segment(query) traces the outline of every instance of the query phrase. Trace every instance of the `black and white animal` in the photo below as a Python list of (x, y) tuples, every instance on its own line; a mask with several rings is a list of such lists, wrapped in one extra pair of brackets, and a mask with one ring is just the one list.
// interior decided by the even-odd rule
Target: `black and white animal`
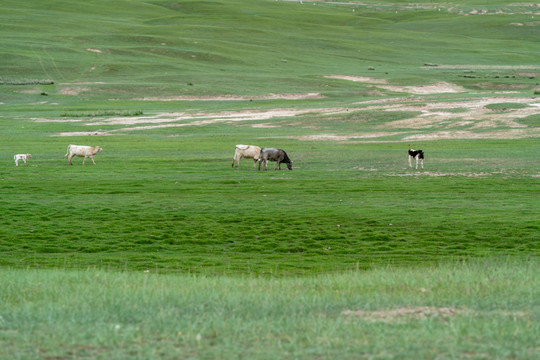
[(292, 171), (292, 162), (285, 151), (281, 149), (273, 148), (262, 148), (260, 154), (258, 171), (261, 167), (261, 163), (265, 164), (264, 165), (264, 169), (267, 170), (267, 161), (276, 161), (277, 163), (275, 169), (276, 171), (277, 169), (281, 170), (280, 166), (281, 163), (285, 163), (288, 169)]
[(418, 164), (420, 163), (423, 170), (424, 166), (423, 168), (424, 153), (423, 150), (419, 150), (409, 149), (408, 151), (408, 155), (409, 167), (412, 168), (412, 159), (414, 158), (416, 161), (416, 169), (418, 169)]
[(18, 161), (23, 159), (24, 165), (26, 165), (26, 161), (28, 158), (32, 158), (31, 154), (16, 154), (15, 156), (14, 154), (14, 160), (17, 167), (18, 165)]

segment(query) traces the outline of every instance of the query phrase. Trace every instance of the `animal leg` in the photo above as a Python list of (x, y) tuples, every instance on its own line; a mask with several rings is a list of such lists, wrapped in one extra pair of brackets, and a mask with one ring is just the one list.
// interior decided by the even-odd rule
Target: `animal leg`
[(70, 165), (74, 165), (72, 163), (72, 159), (74, 155), (70, 155), (68, 158), (68, 161)]
[(411, 158), (412, 158), (409, 154), (408, 160), (409, 164), (409, 168), (412, 168)]
[(15, 160), (15, 163), (17, 167), (18, 165), (18, 160)]
[(90, 156), (90, 158), (92, 161), (95, 166), (96, 164), (94, 160), (93, 156)]
[(253, 158), (255, 159), (253, 159), (254, 163), (254, 168), (256, 168), (258, 160), (258, 159)]

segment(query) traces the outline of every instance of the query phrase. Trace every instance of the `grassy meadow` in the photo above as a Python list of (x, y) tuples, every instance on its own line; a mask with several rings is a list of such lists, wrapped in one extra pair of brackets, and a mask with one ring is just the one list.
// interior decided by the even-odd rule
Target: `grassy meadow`
[[(539, 9), (535, 4), (498, 1), (407, 2), (255, 1), (6, 1), (0, 10), (0, 215), (0, 357), (25, 359), (118, 358), (385, 358), (538, 358), (540, 346), (534, 335), (539, 331), (538, 258), (540, 247), (540, 110)], [(293, 171), (256, 171), (250, 159), (242, 159), (239, 170), (231, 166), (235, 143), (284, 148), (293, 162)], [(103, 147), (94, 162), (75, 158), (71, 167), (64, 157), (68, 143)], [(425, 150), (424, 169), (408, 169), (407, 148)], [(27, 165), (14, 166), (13, 154), (32, 153)], [(389, 319), (377, 312), (405, 311)]]
[(414, 358), (533, 359), (538, 356), (538, 296), (539, 269), (538, 264), (525, 260), (500, 259), (494, 261), (457, 262), (432, 266), (429, 271), (383, 267), (366, 271), (303, 277), (269, 278), (190, 275), (160, 275), (138, 272), (39, 270), (1, 269), (0, 296), (3, 308), (0, 320), (2, 358), (21, 359), (224, 359), (238, 358), (259, 359), (361, 359)]

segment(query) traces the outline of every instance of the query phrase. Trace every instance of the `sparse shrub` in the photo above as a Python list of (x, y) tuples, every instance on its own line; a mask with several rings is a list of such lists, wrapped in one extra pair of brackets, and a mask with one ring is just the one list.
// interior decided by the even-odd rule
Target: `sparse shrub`
[(9, 79), (5, 80), (0, 80), (0, 85), (53, 85), (55, 81), (48, 79), (41, 80), (33, 79)]

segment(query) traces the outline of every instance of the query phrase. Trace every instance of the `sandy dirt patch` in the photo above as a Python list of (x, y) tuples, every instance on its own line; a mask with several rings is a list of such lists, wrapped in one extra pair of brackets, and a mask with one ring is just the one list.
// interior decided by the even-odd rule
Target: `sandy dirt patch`
[[(349, 319), (371, 322), (379, 322), (390, 323), (408, 321), (412, 320), (421, 321), (431, 319), (439, 319), (444, 321), (457, 316), (485, 316), (490, 317), (494, 316), (503, 317), (511, 317), (515, 319), (525, 318), (531, 315), (526, 312), (520, 311), (497, 311), (483, 312), (465, 308), (447, 307), (439, 307), (419, 306), (417, 307), (401, 307), (393, 309), (374, 310), (370, 311), (366, 310), (346, 310), (342, 311), (341, 315)], [(425, 289), (420, 289), (424, 291)]]
[[(150, 116), (124, 117), (113, 117), (85, 123), (88, 126), (121, 125), (129, 125), (129, 127), (111, 130), (105, 133), (109, 134), (128, 131), (137, 131), (164, 128), (192, 126), (200, 126), (224, 122), (234, 123), (234, 122), (267, 120), (277, 118), (290, 118), (298, 115), (307, 114), (335, 114), (348, 112), (348, 108), (330, 108), (308, 109), (281, 109), (283, 108), (264, 111), (226, 111), (214, 113), (198, 112), (190, 113), (186, 112), (174, 113), (162, 113)], [(79, 119), (32, 119), (37, 122), (83, 122)], [(276, 125), (264, 124), (260, 127), (269, 127)], [(65, 136), (69, 136), (75, 133), (61, 133)]]
[(302, 141), (348, 141), (356, 139), (365, 139), (383, 137), (392, 136), (402, 134), (401, 132), (375, 132), (373, 133), (365, 133), (346, 135), (324, 134), (317, 134), (301, 136), (284, 136), (278, 138), (294, 139)]
[[(431, 69), (439, 69), (462, 70), (540, 70), (540, 65), (477, 65), (469, 64), (459, 65), (441, 64), (436, 67)], [(429, 67), (424, 69), (430, 69)]]
[(60, 137), (69, 136), (103, 136), (110, 135), (110, 133), (105, 131), (99, 130), (97, 131), (91, 131), (71, 132), (62, 132), (55, 135), (53, 136), (62, 136)]
[[(395, 177), (404, 177), (417, 176), (440, 177), (454, 176), (463, 177), (477, 178), (491, 176), (496, 173), (478, 172), (480, 173), (468, 172), (442, 172), (426, 171), (418, 169), (419, 170), (411, 170), (412, 172), (406, 173), (402, 173), (388, 174), (388, 176)], [(497, 174), (501, 174), (498, 171)]]
[(397, 92), (402, 92), (419, 95), (433, 94), (448, 93), (457, 93), (466, 92), (466, 89), (458, 85), (446, 82), (439, 82), (429, 85), (407, 86), (381, 85), (377, 85), (377, 87), (386, 90)]
[(387, 80), (368, 77), (343, 75), (329, 75), (323, 77), (328, 78), (346, 80), (355, 82), (359, 82), (371, 85), (376, 84), (376, 87), (386, 90), (397, 92), (402, 92), (420, 95), (443, 93), (455, 93), (466, 92), (466, 89), (458, 85), (446, 82), (439, 82), (427, 85), (409, 86), (386, 85), (388, 84)]
[(62, 83), (59, 85), (95, 85), (95, 84), (99, 85), (106, 84), (105, 82), (75, 82), (71, 83)]
[(35, 122), (55, 123), (64, 123), (79, 122), (83, 122), (83, 120), (79, 119), (56, 119), (38, 118), (33, 118), (32, 120)]
[(536, 128), (532, 129), (517, 129), (501, 130), (485, 132), (461, 131), (439, 131), (431, 133), (411, 135), (405, 136), (401, 141), (421, 141), (449, 139), (519, 139), (540, 137), (540, 129)]
[[(506, 95), (482, 94), (464, 94), (456, 98), (454, 94), (446, 102), (444, 96), (429, 96), (430, 91), (461, 91), (461, 88), (447, 82), (440, 82), (435, 84), (412, 87), (399, 87), (422, 94), (401, 97), (385, 98), (353, 103), (353, 107), (338, 107), (301, 109), (284, 107), (266, 110), (248, 110), (211, 112), (192, 110), (193, 111), (150, 114), (138, 116), (126, 116), (85, 119), (33, 119), (40, 122), (80, 122), (89, 127), (117, 126), (117, 128), (106, 131), (97, 130), (71, 133), (63, 132), (61, 136), (101, 135), (166, 128), (193, 126), (203, 126), (218, 123), (236, 124), (260, 129), (290, 126), (313, 130), (313, 134), (281, 138), (292, 138), (304, 141), (375, 141), (379, 142), (402, 141), (421, 141), (445, 139), (511, 139), (540, 137), (540, 129), (520, 123), (519, 119), (538, 114), (540, 109), (540, 97), (514, 97)], [(411, 112), (410, 118), (372, 124), (370, 130), (345, 134), (328, 133), (329, 126), (317, 126), (312, 124), (305, 118), (293, 119), (298, 116), (328, 116), (328, 124), (331, 124), (331, 116), (349, 113), (354, 117), (354, 111), (376, 111)], [(515, 103), (527, 105), (520, 108), (509, 108), (504, 110), (490, 109), (489, 105), (498, 103)], [(66, 86), (61, 90), (66, 94), (76, 94), (89, 88), (82, 86)], [(285, 98), (287, 94), (268, 94), (264, 98), (278, 97)], [(226, 99), (248, 99), (241, 97), (231, 96)], [(395, 137), (391, 139), (376, 139), (385, 137)], [(361, 81), (373, 79), (361, 77)], [(318, 97), (319, 93), (308, 93)], [(374, 87), (387, 86), (371, 84)], [(290, 97), (295, 97), (300, 94), (295, 94)]]
[(355, 82), (359, 82), (371, 84), (387, 84), (387, 80), (368, 77), (357, 76), (339, 75), (327, 75), (329, 76), (324, 76), (324, 78), (335, 79), (346, 80)]
[(151, 97), (137, 98), (132, 100), (145, 101), (220, 101), (240, 101), (263, 100), (272, 100), (276, 99), (287, 100), (294, 100), (317, 99), (324, 98), (324, 96), (319, 93), (306, 93), (302, 94), (276, 94), (254, 95), (247, 96), (241, 95), (232, 95), (210, 96), (180, 96), (158, 97)]
[(519, 26), (517, 27), (526, 26), (538, 26), (540, 25), (540, 21), (530, 21), (532, 22), (520, 23), (511, 23), (508, 25), (513, 26)]
[(274, 124), (266, 123), (259, 123), (257, 124), (252, 124), (251, 127), (256, 128), (276, 128), (281, 126), (279, 126)]
[[(289, 118), (299, 115), (311, 113), (316, 114), (330, 114), (343, 113), (349, 110), (345, 108), (331, 108), (309, 109), (285, 109), (281, 108), (264, 111), (227, 111), (215, 113), (198, 112), (194, 113), (180, 112), (182, 113), (165, 113), (152, 116), (124, 117), (117, 117), (105, 119), (101, 121), (88, 123), (88, 125), (94, 126), (103, 125), (126, 125), (149, 124), (146, 128), (207, 125), (222, 122), (234, 122), (249, 121), (266, 120), (276, 118)], [(180, 124), (152, 125), (153, 124), (173, 123), (179, 121), (191, 121)], [(137, 128), (126, 128), (126, 130), (132, 130)]]
[[(475, 86), (483, 90), (497, 90), (501, 91), (506, 90), (506, 92), (502, 92), (502, 93), (516, 93), (516, 90), (525, 89), (529, 88), (530, 86), (526, 84), (507, 84), (503, 83), (483, 82), (479, 82), (475, 84)], [(497, 93), (501, 93), (501, 92), (497, 92)]]
[(24, 89), (20, 90), (17, 90), (13, 92), (24, 94), (38, 94), (42, 92), (41, 90), (37, 89)]
[(342, 312), (342, 315), (348, 318), (353, 319), (361, 320), (369, 322), (384, 322), (388, 323), (412, 320), (425, 320), (433, 318), (438, 318), (445, 319), (461, 315), (472, 315), (476, 314), (472, 310), (459, 308), (445, 307), (400, 307), (402, 308), (369, 311), (359, 310), (346, 310)]
[[(319, 109), (276, 109), (265, 111), (227, 111), (215, 113), (198, 112), (194, 113), (180, 112), (182, 113), (163, 113), (151, 116), (125, 117), (115, 117), (84, 123), (88, 126), (121, 125), (136, 125), (133, 126), (102, 132), (104, 134), (110, 134), (128, 131), (138, 131), (165, 128), (192, 126), (201, 126), (224, 122), (234, 123), (234, 122), (267, 120), (277, 118), (290, 118), (298, 115), (307, 114), (335, 114), (348, 112), (348, 108), (321, 108)], [(54, 119), (33, 119), (37, 122), (78, 122), (82, 120), (66, 119), (56, 120)], [(78, 136), (79, 132), (71, 133), (60, 133), (64, 136)], [(260, 127), (269, 127), (276, 125), (264, 124)]]
[[(383, 129), (403, 128), (408, 129), (427, 129), (435, 127), (441, 127), (451, 128), (467, 126), (473, 129), (486, 129), (502, 127), (517, 128), (526, 128), (526, 126), (515, 120), (537, 114), (538, 114), (539, 99), (529, 97), (525, 98), (509, 97), (485, 97), (476, 99), (463, 99), (462, 101), (442, 102), (431, 102), (427, 99), (423, 99), (415, 103), (390, 104), (377, 106), (373, 108), (388, 111), (403, 111), (420, 112), (420, 114), (412, 118), (388, 122), (377, 127)], [(529, 106), (523, 108), (500, 112), (488, 109), (487, 105), (506, 102), (524, 104)], [(461, 109), (464, 111), (456, 112), (449, 111), (452, 109)]]
[(90, 89), (86, 87), (73, 87), (69, 86), (71, 87), (64, 87), (59, 90), (59, 94), (66, 95), (78, 95), (82, 92), (89, 91)]

